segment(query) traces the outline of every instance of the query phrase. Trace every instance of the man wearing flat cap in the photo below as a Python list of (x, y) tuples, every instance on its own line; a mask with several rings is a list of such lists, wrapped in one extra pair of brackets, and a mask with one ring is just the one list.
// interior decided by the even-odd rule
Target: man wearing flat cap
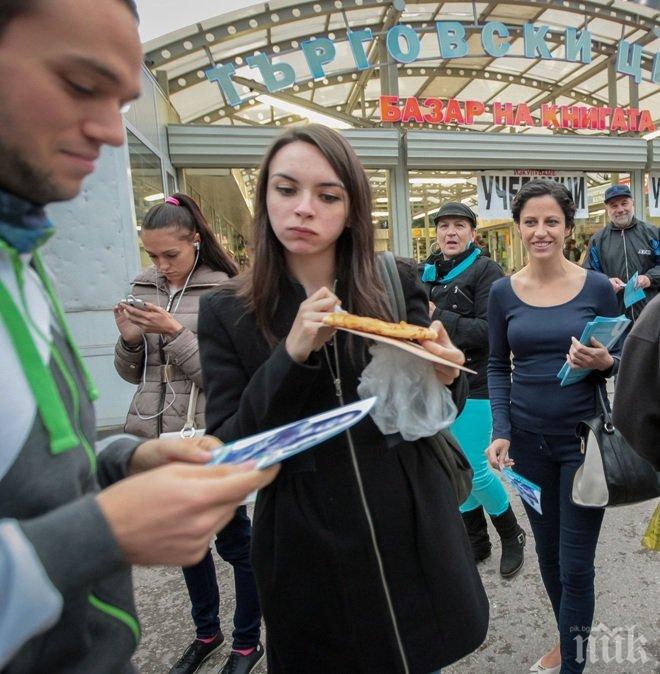
[[(604, 201), (609, 220), (605, 228), (595, 233), (591, 238), (588, 251), (584, 263), (584, 267), (606, 273), (617, 295), (621, 312), (634, 321), (638, 318), (643, 308), (660, 291), (660, 229), (635, 217), (632, 195), (627, 185), (617, 184), (609, 187), (605, 192)], [(646, 297), (625, 309), (623, 288), (636, 271), (638, 275), (637, 286), (644, 290)]]
[(465, 353), (466, 365), (477, 372), (468, 376), (469, 395), (462, 412), (451, 427), (451, 431), (458, 440), (474, 472), (471, 495), (459, 506), (468, 534), (475, 562), (485, 560), (492, 552), (485, 513), (489, 516), (501, 541), (500, 575), (509, 579), (521, 569), (524, 559), (525, 534), (518, 523), (502, 484), (489, 467), (484, 452), (491, 440), (492, 420), (488, 398), (487, 370), (488, 354), (488, 333), (487, 310), (491, 285), (504, 275), (500, 266), (493, 260), (483, 255), (481, 248), (476, 245), (477, 215), (466, 205), (459, 202), (445, 202), (433, 218), (436, 229), (435, 251), (419, 269), (429, 296), (432, 319), (441, 321), (455, 345)]

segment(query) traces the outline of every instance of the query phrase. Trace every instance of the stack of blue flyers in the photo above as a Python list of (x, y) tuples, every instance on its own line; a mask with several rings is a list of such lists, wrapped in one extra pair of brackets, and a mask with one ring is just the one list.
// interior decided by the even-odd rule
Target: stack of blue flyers
[(532, 507), (537, 512), (542, 515), (541, 500), (541, 488), (517, 473), (510, 468), (503, 468), (502, 474), (518, 493), (522, 499)]
[[(616, 317), (606, 317), (596, 316), (594, 320), (587, 323), (579, 340), (583, 345), (592, 346), (590, 341), (592, 337), (596, 339), (608, 349), (611, 349), (625, 331), (631, 321), (623, 315)], [(579, 382), (585, 378), (590, 374), (591, 370), (587, 369), (571, 368), (567, 361), (566, 361), (556, 376), (561, 380), (561, 386), (567, 386)]]
[(643, 289), (637, 286), (639, 273), (635, 272), (626, 284), (624, 290), (624, 304), (626, 308), (628, 308), (646, 297), (646, 294)]
[(213, 456), (208, 465), (233, 464), (255, 460), (257, 469), (263, 469), (308, 449), (340, 433), (357, 423), (369, 412), (376, 400), (376, 396), (366, 399), (297, 421), (290, 424), (220, 446), (211, 451)]

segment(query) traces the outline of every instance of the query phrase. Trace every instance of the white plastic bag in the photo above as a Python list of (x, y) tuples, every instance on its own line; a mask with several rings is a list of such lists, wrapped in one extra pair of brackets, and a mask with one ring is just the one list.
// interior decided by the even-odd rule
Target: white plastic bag
[(397, 348), (384, 344), (377, 344), (370, 347), (372, 359), (362, 373), (357, 391), (362, 400), (375, 395), (377, 400), (370, 413), (374, 421), (383, 434), (400, 433), (405, 440), (411, 441), (430, 436), (447, 427), (454, 421), (457, 411), (450, 392), (437, 378), (433, 365), (428, 361)]

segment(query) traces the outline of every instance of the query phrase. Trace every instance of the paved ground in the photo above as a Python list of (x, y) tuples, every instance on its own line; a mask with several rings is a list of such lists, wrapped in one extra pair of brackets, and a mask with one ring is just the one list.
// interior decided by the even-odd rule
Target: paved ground
[[(641, 547), (640, 540), (656, 503), (650, 503), (610, 510), (606, 513), (597, 556), (596, 594), (597, 598), (595, 625), (599, 625), (595, 657), (587, 671), (602, 674), (659, 674), (660, 668), (660, 553), (651, 553)], [(556, 637), (550, 606), (541, 583), (528, 524), (517, 499), (513, 499), (514, 507), (529, 535), (527, 563), (518, 576), (510, 581), (502, 581), (497, 572), (499, 550), (479, 567), (491, 604), (491, 621), (487, 640), (477, 652), (444, 670), (443, 674), (523, 674), (542, 652), (553, 644)], [(179, 569), (143, 568), (135, 571), (138, 606), (143, 628), (143, 639), (134, 661), (141, 674), (167, 673), (171, 665), (189, 642), (193, 634), (185, 586)], [(217, 563), (223, 601), (222, 628), (230, 636), (233, 595), (231, 572), (223, 562)], [(217, 672), (229, 652), (228, 645), (200, 671), (206, 674)], [(257, 674), (267, 673), (264, 663)]]

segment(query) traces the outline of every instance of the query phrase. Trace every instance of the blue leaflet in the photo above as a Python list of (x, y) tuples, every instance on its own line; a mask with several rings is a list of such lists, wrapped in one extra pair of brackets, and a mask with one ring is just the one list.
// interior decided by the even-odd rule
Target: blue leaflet
[(234, 464), (254, 460), (258, 469), (262, 469), (274, 464), (312, 447), (342, 432), (359, 421), (369, 412), (377, 398), (372, 397), (297, 421), (287, 425), (219, 446), (212, 451), (212, 460), (206, 465)]
[(627, 309), (632, 305), (640, 301), (646, 297), (646, 294), (643, 289), (637, 286), (638, 276), (638, 272), (635, 272), (626, 284), (624, 290), (624, 304)]
[[(608, 349), (611, 349), (625, 331), (630, 322), (624, 315), (617, 317), (608, 317), (596, 316), (594, 320), (587, 323), (579, 340), (583, 345), (590, 346), (590, 341), (592, 337), (596, 339)], [(561, 387), (576, 383), (584, 379), (590, 374), (591, 370), (585, 369), (571, 368), (566, 361), (556, 376), (561, 380)]]
[(541, 488), (509, 468), (504, 468), (501, 473), (519, 494), (521, 498), (533, 508), (537, 512), (542, 515), (541, 502)]

